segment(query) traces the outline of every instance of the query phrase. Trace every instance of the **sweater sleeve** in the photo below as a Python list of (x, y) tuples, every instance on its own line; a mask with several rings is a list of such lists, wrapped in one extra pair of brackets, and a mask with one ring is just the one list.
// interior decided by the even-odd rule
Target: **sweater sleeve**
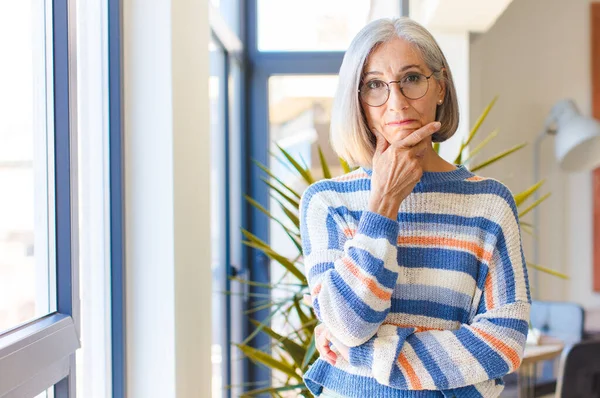
[(464, 324), (456, 330), (423, 330), (416, 328), (383, 325), (372, 339), (360, 346), (350, 348), (350, 364), (356, 366), (368, 366), (379, 383), (399, 389), (418, 390), (451, 390), (502, 377), (518, 368), (522, 360), (528, 329), (530, 299), (527, 275), (514, 199), (510, 196), (506, 199), (508, 206), (501, 213), (496, 241), (485, 278), (485, 284), (477, 308), (476, 314), (470, 324)]
[(397, 243), (399, 227), (398, 222), (372, 212), (362, 212), (357, 226), (350, 228), (338, 212), (335, 205), (327, 205), (322, 196), (337, 194), (327, 190), (330, 182), (324, 181), (310, 186), (302, 196), (300, 210), (300, 219), (304, 266), (316, 316), (341, 342), (350, 347), (358, 346), (373, 337), (386, 317), (391, 307), (391, 296), (398, 278)]

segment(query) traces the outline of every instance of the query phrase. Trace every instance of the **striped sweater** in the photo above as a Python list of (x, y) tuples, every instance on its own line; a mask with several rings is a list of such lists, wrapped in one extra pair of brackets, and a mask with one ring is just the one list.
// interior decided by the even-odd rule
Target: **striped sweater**
[(304, 375), (304, 382), (314, 395), (319, 395), (324, 388), (346, 397), (497, 397), (503, 389), (502, 377), (519, 367), (525, 346), (531, 302), (516, 206), (510, 190), (498, 180), (477, 176), (461, 165), (449, 172), (425, 172), (411, 193), (402, 203), (396, 221), (368, 211), (372, 170), (361, 168), (338, 178), (323, 180), (311, 185), (302, 195), (300, 213), (304, 264), (316, 316), (342, 343), (350, 347), (349, 362), (339, 355), (335, 367), (319, 358)]

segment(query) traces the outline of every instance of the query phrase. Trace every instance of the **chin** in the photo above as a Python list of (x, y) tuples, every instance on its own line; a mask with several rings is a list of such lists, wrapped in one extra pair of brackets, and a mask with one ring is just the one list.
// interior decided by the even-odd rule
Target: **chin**
[(421, 127), (416, 127), (412, 126), (410, 127), (396, 127), (392, 130), (389, 132), (389, 136), (394, 137), (398, 137), (399, 135), (401, 140), (405, 138), (415, 131), (419, 129)]

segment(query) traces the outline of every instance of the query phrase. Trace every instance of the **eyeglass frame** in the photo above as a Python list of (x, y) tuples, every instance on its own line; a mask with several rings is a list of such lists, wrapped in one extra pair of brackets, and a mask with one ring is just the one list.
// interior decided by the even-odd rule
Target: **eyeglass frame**
[[(428, 93), (429, 87), (429, 80), (433, 75), (440, 71), (433, 71), (429, 76), (425, 76), (425, 75), (419, 72), (415, 72), (413, 73), (418, 74), (426, 78), (427, 84), (427, 88), (424, 94), (417, 98), (410, 98), (405, 94), (401, 85), (399, 86), (401, 94), (406, 98), (410, 100), (417, 100), (424, 97)], [(378, 105), (371, 105), (366, 102), (364, 103), (371, 107), (380, 107), (386, 104), (389, 99), (391, 91), (390, 84), (395, 83), (401, 83), (403, 80), (392, 81), (386, 82), (380, 79), (374, 79), (369, 81), (377, 80), (382, 82), (386, 84), (387, 88), (387, 95), (386, 99), (382, 104)], [(361, 90), (360, 87), (357, 91), (360, 97)], [(361, 87), (366, 84), (368, 83), (362, 83)]]

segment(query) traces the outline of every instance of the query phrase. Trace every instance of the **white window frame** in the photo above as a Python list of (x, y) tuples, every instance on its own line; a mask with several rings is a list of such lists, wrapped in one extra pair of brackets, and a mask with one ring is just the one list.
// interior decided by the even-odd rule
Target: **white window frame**
[[(68, 140), (62, 130), (60, 139), (69, 156), (68, 164), (63, 163), (54, 171), (62, 174), (55, 179), (49, 178), (48, 189), (54, 192), (56, 186), (53, 181), (61, 184), (60, 195), (66, 195), (70, 200), (69, 225), (62, 225), (65, 220), (55, 219), (62, 226), (55, 229), (70, 238), (66, 241), (57, 236), (56, 245), (69, 241), (70, 264), (60, 264), (61, 259), (49, 261), (57, 268), (57, 308), (65, 313), (55, 312), (4, 333), (0, 334), (0, 398), (32, 397), (56, 385), (55, 398), (75, 397), (75, 351), (80, 347), (79, 334), (78, 214), (77, 163), (77, 126), (76, 31), (76, 0), (46, 0), (45, 4), (53, 4), (50, 15), (52, 19), (52, 34), (46, 37), (52, 42), (54, 89), (51, 100), (55, 121), (60, 118), (61, 123), (52, 123), (48, 125), (68, 129)], [(48, 218), (52, 220), (63, 196), (54, 201), (57, 206), (48, 210)], [(59, 253), (58, 246), (49, 245), (49, 257)], [(66, 159), (55, 159), (51, 152), (47, 159), (57, 161)], [(49, 133), (59, 134), (56, 129), (49, 129)], [(56, 224), (51, 221), (50, 226), (54, 228)]]

